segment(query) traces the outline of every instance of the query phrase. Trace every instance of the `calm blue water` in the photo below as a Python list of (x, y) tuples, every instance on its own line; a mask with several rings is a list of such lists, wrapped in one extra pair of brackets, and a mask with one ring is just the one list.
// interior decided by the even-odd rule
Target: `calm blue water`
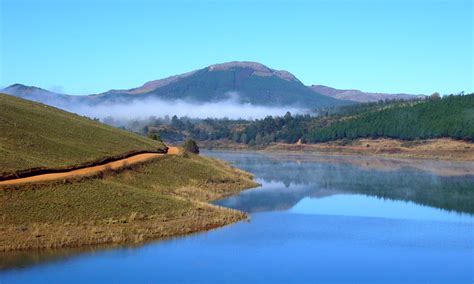
[(292, 155), (267, 155), (252, 153), (206, 152), (205, 154), (227, 160), (255, 174), (262, 187), (246, 191), (237, 196), (216, 202), (221, 205), (251, 212), (251, 221), (239, 223), (205, 233), (148, 244), (140, 247), (79, 251), (72, 250), (8, 255), (0, 255), (2, 265), (7, 268), (0, 272), (0, 283), (50, 283), (61, 282), (92, 283), (115, 282), (176, 283), (442, 283), (474, 283), (474, 174), (474, 164), (425, 161), (410, 161), (369, 158)]

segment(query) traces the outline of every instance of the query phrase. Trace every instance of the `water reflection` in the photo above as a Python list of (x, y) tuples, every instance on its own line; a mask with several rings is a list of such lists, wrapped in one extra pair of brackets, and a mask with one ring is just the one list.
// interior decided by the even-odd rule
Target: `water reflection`
[(394, 200), (401, 200), (455, 212), (474, 214), (474, 163), (466, 162), (459, 162), (407, 160), (367, 157), (335, 156), (325, 156), (298, 154), (284, 155), (249, 153), (241, 154), (212, 152), (207, 154), (231, 161), (235, 165), (255, 174), (258, 181), (264, 184), (263, 188), (246, 192), (237, 197), (230, 198), (218, 203), (222, 205), (251, 212), (281, 210), (285, 210), (292, 207), (305, 197), (315, 198), (344, 193), (361, 194)]
[(78, 256), (83, 254), (87, 254), (91, 255), (97, 252), (117, 248), (114, 244), (109, 246), (89, 246), (78, 248), (53, 249), (47, 250), (36, 250), (16, 251), (0, 253), (0, 271), (12, 268), (16, 268), (21, 269), (47, 262), (63, 261), (73, 256)]
[(442, 209), (425, 206), (419, 206), (412, 202), (396, 201), (361, 195), (347, 194), (341, 194), (316, 199), (307, 197), (304, 198), (290, 209), (290, 213), (317, 215), (346, 216), (376, 218), (385, 218), (403, 220), (441, 221), (444, 222), (471, 223), (473, 219), (472, 215), (463, 213), (458, 213), (442, 212)]

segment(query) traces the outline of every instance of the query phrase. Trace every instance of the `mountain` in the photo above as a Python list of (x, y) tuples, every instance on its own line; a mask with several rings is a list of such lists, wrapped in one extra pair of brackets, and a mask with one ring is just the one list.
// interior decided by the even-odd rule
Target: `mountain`
[(322, 85), (313, 85), (309, 87), (315, 92), (329, 97), (341, 100), (347, 100), (357, 102), (376, 102), (382, 100), (401, 100), (399, 99), (408, 100), (420, 98), (425, 98), (425, 95), (414, 95), (401, 93), (397, 94), (377, 93), (364, 92), (359, 90), (342, 90)]
[(70, 111), (81, 113), (81, 105), (93, 106), (114, 103), (128, 104), (133, 101), (137, 101), (145, 99), (158, 99), (162, 101), (173, 101), (177, 100), (200, 104), (224, 101), (230, 101), (237, 104), (249, 104), (259, 106), (284, 107), (296, 107), (310, 109), (353, 104), (355, 102), (369, 102), (388, 99), (408, 99), (422, 97), (403, 94), (368, 93), (357, 90), (342, 90), (320, 85), (306, 86), (288, 71), (276, 70), (256, 62), (235, 61), (226, 63), (211, 65), (201, 69), (157, 80), (150, 81), (141, 86), (135, 88), (122, 90), (113, 89), (103, 93), (84, 96), (74, 96), (55, 93), (44, 89), (16, 84), (10, 86), (3, 90), (4, 93), (58, 107)]
[(235, 62), (212, 65), (202, 69), (171, 77), (146, 83), (140, 87), (127, 90), (112, 90), (95, 96), (97, 100), (114, 101), (120, 101), (138, 98), (157, 98), (165, 100), (181, 100), (199, 103), (215, 102), (229, 99), (244, 104), (268, 106), (293, 106), (311, 108), (334, 106), (346, 104), (350, 104), (350, 102), (339, 100), (325, 96), (311, 90), (290, 73), (286, 71), (275, 70), (256, 62)]

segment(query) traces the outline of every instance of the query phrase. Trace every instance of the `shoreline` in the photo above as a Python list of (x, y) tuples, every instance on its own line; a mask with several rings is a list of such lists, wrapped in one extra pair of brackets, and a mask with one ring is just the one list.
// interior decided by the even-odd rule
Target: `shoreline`
[(405, 141), (385, 138), (383, 139), (359, 139), (351, 141), (335, 141), (323, 143), (311, 144), (303, 144), (273, 143), (264, 147), (254, 147), (230, 142), (216, 141), (216, 143), (208, 142), (202, 143), (204, 149), (209, 150), (253, 151), (275, 153), (307, 153), (331, 155), (353, 155), (394, 158), (431, 160), (460, 161), (474, 162), (474, 143), (446, 138), (412, 141)]
[[(248, 219), (248, 215), (244, 212), (209, 203), (215, 200), (227, 197), (258, 186), (252, 175), (218, 160), (197, 156), (172, 155), (161, 159), (155, 159), (124, 170), (110, 173), (102, 177), (84, 177), (79, 180), (59, 181), (5, 188), (0, 197), (5, 206), (0, 212), (0, 219), (5, 220), (0, 226), (0, 255), (5, 252), (68, 248), (76, 248), (99, 245), (139, 245), (143, 243), (207, 231)], [(176, 186), (157, 186), (155, 181), (157, 169), (167, 169), (171, 166), (176, 166), (177, 170), (169, 170), (167, 177), (173, 179), (173, 175), (183, 169), (175, 164), (196, 168), (202, 180), (196, 182), (192, 177)], [(68, 198), (74, 199), (78, 197), (85, 199), (82, 204), (65, 205), (71, 217), (56, 216), (59, 209), (49, 208), (34, 209), (44, 213), (39, 219), (44, 221), (31, 220), (26, 215), (35, 213), (28, 212), (31, 206), (42, 207), (52, 204), (69, 203)], [(101, 205), (101, 201), (93, 200), (98, 193), (115, 205)], [(75, 206), (83, 210), (88, 206), (96, 211), (92, 213), (78, 212)], [(157, 198), (157, 205), (148, 205), (148, 210), (139, 204), (155, 202), (151, 198)], [(218, 168), (219, 174), (212, 175), (206, 174)], [(199, 167), (206, 166), (211, 167), (206, 171), (199, 171)], [(82, 191), (75, 197), (68, 196), (75, 191)], [(102, 184), (111, 186), (111, 188), (102, 188)], [(15, 206), (15, 199), (22, 202)], [(76, 217), (78, 213), (87, 215)], [(140, 180), (144, 185), (137, 184)], [(111, 210), (113, 214), (105, 213)], [(21, 211), (14, 210), (21, 207)], [(84, 217), (89, 215), (98, 217)], [(147, 177), (151, 179), (144, 181)]]
[[(36, 225), (34, 234), (30, 236), (26, 236), (27, 242), (0, 246), (0, 253), (37, 251), (45, 250), (83, 248), (91, 246), (101, 246), (116, 245), (120, 246), (134, 245), (139, 246), (149, 242), (160, 241), (176, 237), (182, 237), (193, 234), (205, 232), (216, 229), (242, 221), (246, 220), (250, 217), (245, 212), (210, 204), (203, 204), (193, 211), (189, 211), (178, 219), (164, 219), (154, 216), (149, 216), (141, 220), (112, 220), (110, 224), (95, 224), (95, 221), (88, 224), (72, 224), (60, 225), (48, 224)], [(48, 231), (52, 230), (54, 233), (47, 236), (55, 240), (51, 242), (35, 239), (43, 236), (43, 231)], [(30, 235), (27, 230), (23, 231), (20, 227), (2, 228), (3, 233), (15, 231), (20, 231)], [(24, 239), (26, 237), (18, 234), (18, 238)]]
[[(251, 219), (247, 217), (240, 220), (238, 220), (205, 230), (200, 230), (183, 234), (164, 236), (158, 239), (154, 238), (146, 239), (137, 243), (132, 241), (128, 242), (112, 243), (106, 243), (85, 245), (75, 246), (55, 247), (40, 249), (21, 249), (4, 251), (0, 251), (0, 256), (4, 256), (0, 260), (0, 272), (20, 267), (24, 268), (36, 265), (39, 263), (46, 263), (53, 262), (57, 260), (66, 259), (72, 256), (79, 256), (84, 253), (87, 254), (118, 249), (137, 248), (159, 242), (177, 240), (184, 237), (192, 236), (197, 234), (209, 232), (223, 228), (241, 222)], [(25, 259), (29, 262), (25, 264)], [(19, 260), (21, 264), (17, 264)]]

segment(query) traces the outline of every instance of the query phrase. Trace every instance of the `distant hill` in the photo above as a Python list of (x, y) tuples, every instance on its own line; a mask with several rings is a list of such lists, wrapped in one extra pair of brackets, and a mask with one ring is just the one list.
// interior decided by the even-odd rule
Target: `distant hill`
[(108, 157), (121, 155), (131, 151), (150, 150), (163, 150), (165, 147), (163, 143), (140, 136), (132, 133), (108, 126), (84, 117), (66, 112), (49, 106), (7, 95), (0, 93), (0, 174), (39, 167), (46, 167), (55, 168), (76, 165)]
[(341, 100), (345, 100), (364, 103), (365, 102), (376, 102), (382, 100), (408, 100), (427, 97), (422, 95), (415, 95), (400, 93), (396, 94), (378, 93), (365, 92), (358, 90), (345, 90), (337, 89), (330, 87), (322, 85), (313, 85), (309, 87), (317, 93), (330, 97), (335, 98)]
[(126, 100), (139, 97), (156, 98), (167, 100), (182, 100), (199, 103), (213, 102), (225, 100), (232, 100), (244, 104), (268, 106), (295, 106), (311, 108), (335, 106), (339, 105), (350, 104), (350, 102), (340, 100), (321, 95), (313, 91), (298, 80), (295, 76), (288, 72), (275, 70), (259, 63), (251, 62), (230, 62), (221, 64), (212, 65), (202, 69), (183, 74), (149, 82), (140, 87), (127, 90), (112, 90), (95, 96), (103, 100)]
[(74, 101), (80, 101), (81, 97), (76, 97), (64, 94), (55, 93), (44, 89), (32, 86), (27, 86), (20, 84), (14, 84), (0, 91), (3, 93), (22, 98), (33, 101), (38, 102), (57, 107), (63, 107)]

